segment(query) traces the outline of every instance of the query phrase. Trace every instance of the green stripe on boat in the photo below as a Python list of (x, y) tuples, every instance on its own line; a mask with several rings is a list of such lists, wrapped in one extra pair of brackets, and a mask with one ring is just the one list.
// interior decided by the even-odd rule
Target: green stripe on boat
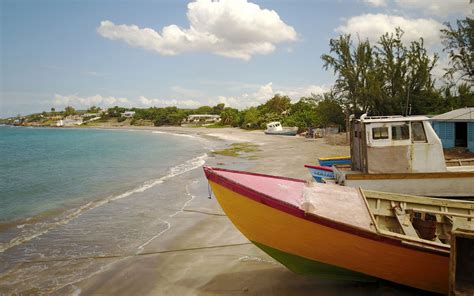
[(364, 274), (339, 267), (323, 263), (287, 253), (267, 246), (253, 241), (251, 242), (254, 244), (270, 256), (285, 266), (290, 270), (298, 274), (309, 275), (314, 275), (326, 279), (346, 280), (353, 281), (374, 282), (378, 279)]

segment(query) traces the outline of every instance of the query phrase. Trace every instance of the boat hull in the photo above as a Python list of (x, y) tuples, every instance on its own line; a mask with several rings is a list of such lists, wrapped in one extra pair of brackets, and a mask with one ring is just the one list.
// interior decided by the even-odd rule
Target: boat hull
[(270, 135), (278, 135), (291, 136), (295, 136), (297, 134), (297, 130), (290, 130), (284, 131), (284, 130), (282, 131), (265, 131), (265, 134)]
[(309, 171), (312, 176), (316, 182), (321, 183), (325, 183), (324, 179), (328, 178), (332, 179), (334, 178), (334, 174), (331, 167), (323, 166), (319, 166), (305, 165), (305, 166)]
[[(430, 291), (441, 293), (448, 293), (448, 274), (449, 256), (435, 251), (431, 252), (420, 248), (406, 245), (400, 241), (364, 232), (346, 225), (336, 225), (328, 221), (317, 219), (313, 216), (309, 216), (295, 206), (279, 202), (268, 197), (261, 196), (256, 192), (248, 188), (242, 188), (235, 184), (227, 182), (206, 172), (212, 189), (219, 203), (229, 218), (241, 233), (256, 245), (287, 267), (295, 272), (307, 274), (317, 274), (323, 277), (356, 280), (369, 280), (373, 277), (380, 278), (402, 284)], [(324, 266), (329, 268), (320, 268)]]

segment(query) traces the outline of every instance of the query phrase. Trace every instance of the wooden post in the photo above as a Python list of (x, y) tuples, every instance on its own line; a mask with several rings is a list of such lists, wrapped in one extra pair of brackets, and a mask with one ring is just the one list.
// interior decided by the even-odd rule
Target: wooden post
[(464, 219), (455, 217), (454, 219), (451, 240), (450, 264), (449, 269), (449, 295), (474, 295), (474, 228), (466, 223), (461, 222), (460, 228), (456, 228), (458, 223)]

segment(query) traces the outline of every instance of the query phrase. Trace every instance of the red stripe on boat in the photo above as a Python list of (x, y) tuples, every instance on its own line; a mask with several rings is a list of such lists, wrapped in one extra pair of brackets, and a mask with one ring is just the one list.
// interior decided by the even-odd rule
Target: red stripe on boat
[(309, 165), (305, 164), (304, 167), (309, 168), (315, 169), (322, 170), (330, 172), (334, 172), (333, 171), (332, 167), (326, 166), (321, 166), (315, 165), (317, 166)]

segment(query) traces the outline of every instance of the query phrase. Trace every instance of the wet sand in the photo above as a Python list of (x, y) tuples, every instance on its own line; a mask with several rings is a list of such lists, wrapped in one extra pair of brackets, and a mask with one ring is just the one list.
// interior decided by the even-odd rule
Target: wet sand
[[(171, 224), (169, 230), (155, 239), (150, 240), (139, 254), (116, 261), (103, 270), (60, 290), (58, 294), (69, 293), (84, 295), (343, 295), (418, 295), (420, 291), (384, 282), (366, 284), (319, 279), (315, 277), (296, 275), (251, 244), (232, 224), (222, 211), (215, 198), (209, 199), (208, 189), (204, 174), (200, 171), (203, 180), (194, 184), (193, 193), (196, 197), (181, 211), (167, 221)], [(334, 146), (326, 144), (325, 139), (307, 139), (300, 137), (266, 136), (262, 131), (249, 132), (237, 129), (175, 128), (160, 128), (156, 130), (166, 132), (194, 134), (209, 138), (220, 138), (232, 142), (251, 142), (259, 145), (260, 151), (255, 153), (252, 161), (231, 157), (218, 156), (209, 158), (206, 165), (238, 169), (244, 168), (250, 171), (310, 180), (310, 176), (303, 164), (315, 164), (318, 156), (347, 155), (350, 149), (346, 146)]]

